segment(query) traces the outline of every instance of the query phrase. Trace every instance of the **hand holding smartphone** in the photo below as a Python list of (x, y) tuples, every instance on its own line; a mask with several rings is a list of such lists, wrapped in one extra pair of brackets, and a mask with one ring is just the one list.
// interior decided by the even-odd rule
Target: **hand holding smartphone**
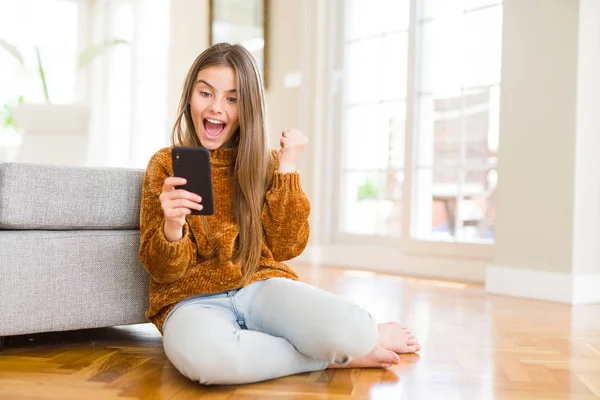
[(210, 153), (208, 149), (200, 147), (174, 147), (172, 150), (172, 161), (174, 176), (179, 178), (183, 178), (187, 181), (184, 185), (176, 186), (176, 189), (182, 189), (198, 195), (202, 198), (202, 210), (191, 209), (191, 215), (214, 215), (214, 202), (213, 195), (212, 174), (210, 160)]

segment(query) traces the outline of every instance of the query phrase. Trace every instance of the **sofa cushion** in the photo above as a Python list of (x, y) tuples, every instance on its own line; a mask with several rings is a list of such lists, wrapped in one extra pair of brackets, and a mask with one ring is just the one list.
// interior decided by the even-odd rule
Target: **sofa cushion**
[(139, 229), (139, 211), (144, 171), (139, 169), (72, 166), (19, 163), (0, 163), (0, 229), (27, 229), (50, 230), (89, 229)]
[(0, 336), (111, 326), (147, 322), (144, 313), (148, 305), (148, 286), (150, 278), (138, 259), (139, 239), (139, 230), (63, 231), (12, 231), (0, 231), (0, 312)]

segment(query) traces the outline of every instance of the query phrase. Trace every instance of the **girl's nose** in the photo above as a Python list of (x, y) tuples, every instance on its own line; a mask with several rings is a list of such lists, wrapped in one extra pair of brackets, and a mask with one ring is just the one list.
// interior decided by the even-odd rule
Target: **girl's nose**
[(217, 101), (213, 101), (210, 103), (209, 110), (212, 112), (217, 113), (221, 113), (221, 106), (219, 102)]

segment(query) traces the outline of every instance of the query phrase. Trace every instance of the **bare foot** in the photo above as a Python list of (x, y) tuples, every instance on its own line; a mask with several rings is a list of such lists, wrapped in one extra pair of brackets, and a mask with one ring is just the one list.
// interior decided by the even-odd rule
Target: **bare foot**
[(376, 345), (396, 353), (413, 353), (418, 351), (422, 348), (416, 337), (402, 324), (395, 322), (386, 322), (378, 325), (379, 331)]
[(351, 360), (349, 363), (341, 365), (336, 363), (328, 365), (328, 368), (389, 368), (399, 363), (400, 359), (396, 353), (378, 346), (376, 346), (372, 351), (363, 357)]

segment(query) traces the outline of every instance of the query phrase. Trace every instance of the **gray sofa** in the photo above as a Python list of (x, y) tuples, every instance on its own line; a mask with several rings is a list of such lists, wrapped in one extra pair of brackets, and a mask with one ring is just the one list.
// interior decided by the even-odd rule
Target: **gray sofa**
[(139, 234), (139, 207), (144, 171), (138, 169), (82, 167), (17, 163), (0, 163), (0, 338), (11, 335), (112, 326), (146, 322), (144, 315), (148, 302), (148, 276), (138, 260)]

